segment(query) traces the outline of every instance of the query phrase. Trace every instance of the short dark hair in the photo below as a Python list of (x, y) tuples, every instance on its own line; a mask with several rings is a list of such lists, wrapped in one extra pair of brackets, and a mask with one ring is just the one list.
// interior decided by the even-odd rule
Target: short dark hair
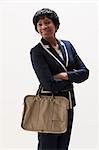
[(55, 28), (56, 26), (58, 30), (60, 24), (58, 15), (57, 15), (55, 11), (54, 13), (54, 11), (47, 8), (43, 8), (43, 9), (37, 11), (33, 17), (33, 23), (35, 27), (35, 29), (38, 33), (37, 28), (37, 22), (39, 21), (40, 17), (45, 16), (52, 20), (55, 26)]

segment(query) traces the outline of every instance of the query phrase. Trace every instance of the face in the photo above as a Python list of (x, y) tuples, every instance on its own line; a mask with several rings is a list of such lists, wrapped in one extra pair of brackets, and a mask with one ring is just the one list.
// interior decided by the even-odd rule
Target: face
[(47, 39), (55, 37), (55, 33), (57, 29), (56, 28), (52, 20), (46, 17), (41, 17), (43, 18), (40, 18), (37, 24), (37, 29), (39, 33), (43, 38)]

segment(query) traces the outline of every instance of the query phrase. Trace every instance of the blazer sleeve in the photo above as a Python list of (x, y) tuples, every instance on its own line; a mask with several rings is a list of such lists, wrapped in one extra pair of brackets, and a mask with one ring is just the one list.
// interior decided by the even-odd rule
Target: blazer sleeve
[(30, 53), (32, 65), (37, 76), (41, 84), (43, 85), (44, 89), (52, 91), (53, 93), (56, 92), (63, 90), (71, 90), (73, 87), (72, 83), (70, 81), (60, 80), (58, 81), (54, 79), (53, 75), (52, 75), (48, 65), (42, 53), (37, 49), (37, 52), (35, 49), (31, 49), (31, 52)]
[(83, 62), (80, 57), (79, 57), (72, 44), (69, 42), (70, 44), (71, 49), (73, 54), (74, 64), (74, 70), (72, 71), (68, 71), (68, 75), (69, 79), (71, 82), (80, 83), (88, 79), (89, 75), (89, 70), (88, 70)]

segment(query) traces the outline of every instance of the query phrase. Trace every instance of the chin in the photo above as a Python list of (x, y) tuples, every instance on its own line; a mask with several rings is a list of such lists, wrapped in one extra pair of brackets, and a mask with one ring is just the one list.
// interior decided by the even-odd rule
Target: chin
[(51, 36), (41, 36), (45, 39), (51, 39), (53, 37)]

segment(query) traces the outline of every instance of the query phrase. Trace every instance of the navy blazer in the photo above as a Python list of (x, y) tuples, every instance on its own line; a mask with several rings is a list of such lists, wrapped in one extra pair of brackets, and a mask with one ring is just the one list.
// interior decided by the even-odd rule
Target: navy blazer
[(55, 55), (66, 67), (67, 69), (68, 76), (69, 80), (54, 80), (56, 79), (52, 76), (54, 75), (64, 71), (63, 67), (44, 49), (40, 43), (39, 43), (34, 47), (31, 49), (30, 53), (31, 57), (31, 61), (35, 72), (39, 80), (41, 85), (42, 85), (45, 90), (49, 90), (55, 93), (66, 90), (69, 91), (71, 91), (72, 95), (72, 99), (73, 107), (75, 104), (75, 100), (73, 88), (73, 82), (78, 83), (80, 83), (84, 81), (88, 78), (89, 74), (89, 71), (78, 55), (73, 46), (69, 41), (66, 41), (62, 40), (66, 47), (68, 55), (68, 66), (66, 66), (66, 64), (66, 60), (67, 62), (66, 54), (63, 45), (62, 46), (59, 40), (58, 42), (59, 46), (63, 55), (64, 60), (62, 60), (62, 59), (58, 54), (53, 48), (50, 44), (50, 43), (46, 41), (46, 40), (42, 38), (41, 40), (43, 44), (46, 44), (50, 46), (49, 51)]

